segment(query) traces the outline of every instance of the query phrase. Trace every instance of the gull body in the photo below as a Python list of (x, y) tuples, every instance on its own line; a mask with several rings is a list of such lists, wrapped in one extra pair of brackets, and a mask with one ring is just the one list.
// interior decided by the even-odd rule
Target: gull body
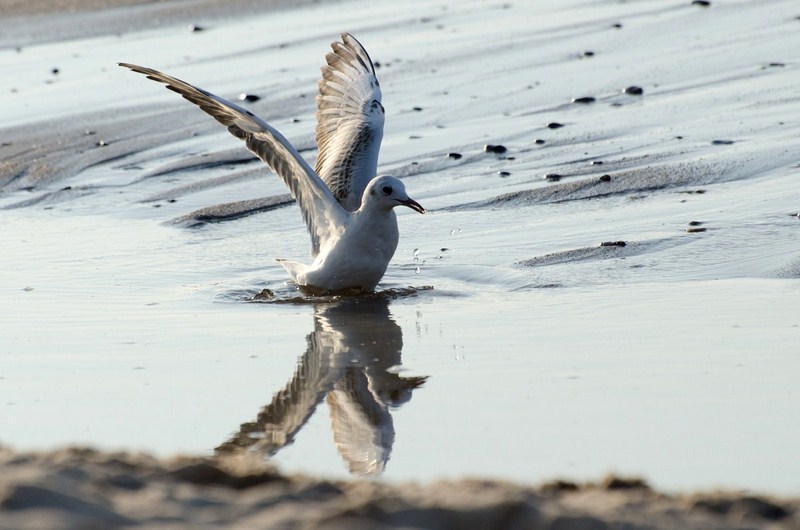
[(291, 261), (279, 260), (298, 285), (330, 291), (350, 289), (373, 290), (384, 275), (398, 244), (399, 234), (394, 207), (404, 205), (424, 214), (424, 208), (408, 196), (401, 180), (389, 175), (376, 176), (378, 155), (383, 133), (384, 116), (380, 88), (371, 59), (361, 44), (351, 35), (343, 33), (341, 42), (332, 43), (333, 52), (327, 54), (318, 86), (316, 139), (319, 151), (315, 169), (311, 167), (281, 133), (249, 111), (225, 99), (154, 69), (127, 63), (119, 64), (165, 85), (226, 126), (229, 132), (244, 141), (247, 148), (268, 165), (286, 184), (299, 206), (311, 237), (313, 263), (309, 265)]
[(395, 251), (399, 240), (399, 232), (394, 206), (405, 205), (422, 213), (425, 209), (407, 196), (403, 183), (395, 177), (384, 175), (371, 180), (364, 193), (360, 208), (354, 212), (346, 212), (339, 229), (339, 234), (327, 239), (311, 265), (288, 261), (280, 262), (299, 285), (315, 287), (336, 291), (352, 288), (373, 290), (382, 278)]

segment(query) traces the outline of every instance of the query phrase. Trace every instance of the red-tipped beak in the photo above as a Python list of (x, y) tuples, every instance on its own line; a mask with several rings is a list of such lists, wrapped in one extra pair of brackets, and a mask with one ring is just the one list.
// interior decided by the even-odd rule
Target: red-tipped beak
[(422, 214), (426, 212), (425, 208), (418, 203), (412, 199), (408, 198), (409, 199), (402, 201), (398, 201), (403, 205), (408, 207)]

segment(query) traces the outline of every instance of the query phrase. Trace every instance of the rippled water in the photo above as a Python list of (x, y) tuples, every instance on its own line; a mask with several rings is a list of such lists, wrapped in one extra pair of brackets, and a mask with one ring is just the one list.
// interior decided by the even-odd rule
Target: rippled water
[[(0, 183), (0, 315), (0, 442), (23, 448), (88, 443), (107, 447), (210, 454), (239, 447), (260, 451), (287, 470), (419, 480), (485, 474), (533, 482), (553, 478), (594, 479), (609, 471), (640, 475), (665, 488), (719, 486), (800, 492), (798, 397), (800, 322), (799, 180), (800, 134), (794, 3), (775, 1), (700, 7), (654, 2), (581, 2), (380, 4), (365, 21), (360, 2), (283, 11), (250, 19), (218, 20), (200, 34), (173, 27), (0, 50), (0, 64), (20, 74), (0, 80)], [(378, 62), (388, 116), (380, 169), (399, 175), (429, 215), (399, 212), (401, 243), (376, 296), (313, 297), (292, 286), (275, 258), (304, 259), (310, 244), (296, 206), (284, 204), (285, 188), (217, 124), (164, 88), (113, 66), (118, 59), (155, 66), (222, 95), (261, 94), (252, 109), (275, 124), (312, 159), (315, 79), (328, 44), (342, 29), (354, 32)], [(223, 216), (208, 218), (196, 211), (233, 202)], [(620, 92), (630, 84), (644, 87), (642, 97)], [(503, 154), (484, 152), (484, 144), (507, 146)], [(587, 106), (570, 102), (586, 95), (597, 99)]]

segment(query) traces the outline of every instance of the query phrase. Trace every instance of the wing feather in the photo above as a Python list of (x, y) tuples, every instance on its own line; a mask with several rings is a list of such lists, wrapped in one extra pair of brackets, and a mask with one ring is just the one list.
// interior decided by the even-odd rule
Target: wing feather
[(335, 197), (346, 210), (353, 211), (360, 207), (363, 192), (370, 180), (376, 176), (378, 155), (383, 135), (384, 110), (381, 104), (381, 92), (372, 61), (363, 46), (351, 35), (343, 33), (341, 42), (331, 43), (332, 53), (326, 54), (326, 65), (321, 68), (322, 76), (318, 84), (316, 138), (319, 151), (315, 169)]
[(322, 244), (330, 237), (338, 233), (343, 225), (347, 214), (338, 203), (325, 183), (281, 133), (246, 109), (202, 89), (156, 70), (128, 63), (118, 63), (123, 67), (145, 75), (149, 79), (165, 84), (167, 88), (179, 94), (225, 126), (231, 134), (245, 141), (246, 147), (263, 161), (283, 180), (298, 203), (312, 240), (312, 255), (316, 257)]

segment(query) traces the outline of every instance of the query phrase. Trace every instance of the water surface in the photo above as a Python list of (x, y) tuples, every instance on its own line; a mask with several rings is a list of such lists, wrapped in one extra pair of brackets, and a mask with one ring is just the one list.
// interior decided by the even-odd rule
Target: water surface
[[(799, 222), (800, 106), (797, 91), (795, 4), (776, 1), (700, 7), (674, 3), (418, 3), (403, 8), (381, 3), (365, 21), (362, 2), (288, 10), (252, 18), (217, 20), (200, 33), (178, 26), (1, 49), (0, 64), (19, 74), (1, 79), (0, 191), (0, 442), (27, 449), (82, 442), (105, 447), (210, 454), (228, 442), (261, 452), (284, 468), (339, 477), (365, 474), (393, 480), (488, 475), (520, 480), (595, 479), (610, 471), (639, 475), (664, 488), (734, 487), (793, 493), (800, 490), (797, 376), (800, 371)], [(312, 160), (315, 80), (329, 42), (345, 29), (357, 35), (380, 66), (387, 119), (380, 169), (402, 176), (411, 195), (431, 211), (425, 216), (400, 211), (401, 244), (375, 299), (304, 299), (272, 258), (305, 259), (310, 244), (296, 206), (277, 207), (221, 223), (186, 222), (198, 208), (286, 194), (282, 184), (212, 120), (161, 87), (113, 66), (120, 60), (155, 66), (229, 98), (248, 91), (263, 96), (252, 108), (277, 126)], [(277, 298), (257, 304), (249, 299), (266, 288)], [(506, 154), (485, 153), (484, 144), (505, 145)], [(640, 97), (620, 91), (631, 84), (644, 87)], [(574, 104), (571, 98), (595, 96), (594, 104)]]

